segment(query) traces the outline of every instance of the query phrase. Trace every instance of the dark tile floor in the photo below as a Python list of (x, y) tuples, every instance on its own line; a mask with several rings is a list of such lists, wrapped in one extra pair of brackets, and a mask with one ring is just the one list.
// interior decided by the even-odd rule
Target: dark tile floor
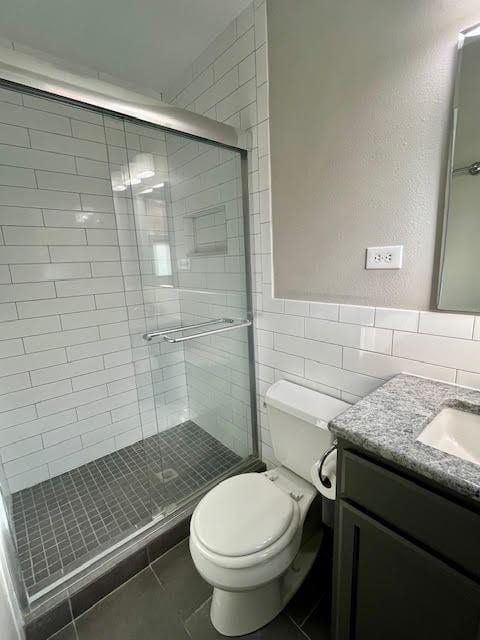
[(189, 421), (32, 487), (13, 494), (13, 513), (19, 559), (27, 591), (32, 594), (122, 538), (126, 533), (147, 523), (153, 513), (166, 512), (239, 462), (240, 458), (193, 422)]
[[(149, 567), (80, 616), (75, 622), (53, 636), (50, 640), (217, 640), (223, 638), (212, 626), (209, 615), (211, 589), (196, 572), (190, 557), (187, 539), (168, 552)], [(243, 637), (250, 640), (330, 640), (331, 545), (327, 539), (313, 568), (302, 586), (285, 610), (272, 622), (258, 631)]]

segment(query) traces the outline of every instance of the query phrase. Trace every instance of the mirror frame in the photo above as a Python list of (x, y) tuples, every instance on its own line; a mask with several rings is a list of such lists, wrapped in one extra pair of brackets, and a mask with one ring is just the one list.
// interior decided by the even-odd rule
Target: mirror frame
[(448, 227), (448, 221), (450, 206), (451, 185), (453, 172), (455, 141), (458, 118), (460, 85), (464, 43), (469, 34), (476, 31), (480, 34), (480, 22), (461, 31), (458, 38), (453, 99), (451, 114), (449, 139), (448, 156), (446, 171), (443, 213), (442, 222), (440, 251), (435, 298), (434, 310), (441, 312), (450, 312), (460, 314), (478, 315), (480, 311), (452, 309), (447, 306), (440, 306), (440, 301), (444, 276), (444, 271), (445, 251)]

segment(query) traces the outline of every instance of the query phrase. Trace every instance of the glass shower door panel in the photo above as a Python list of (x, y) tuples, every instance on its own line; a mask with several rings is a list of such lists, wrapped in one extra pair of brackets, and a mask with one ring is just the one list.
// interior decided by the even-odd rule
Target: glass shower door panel
[[(136, 506), (148, 512), (149, 517), (145, 524), (151, 519), (152, 509), (151, 471), (150, 458), (145, 442), (156, 424), (156, 416), (151, 401), (153, 391), (148, 353), (141, 337), (146, 329), (146, 305), (141, 282), (139, 244), (134, 221), (135, 197), (135, 187), (131, 165), (132, 159), (138, 155), (138, 141), (127, 131), (125, 120), (121, 117), (104, 116), (104, 120), (115, 216), (119, 261), (115, 266), (123, 282), (124, 296), (124, 310), (122, 309), (122, 322), (118, 332), (119, 339), (125, 341), (126, 351), (121, 347), (113, 356), (119, 367), (129, 374), (118, 387), (124, 394), (116, 413), (118, 437), (122, 439), (124, 450), (130, 457), (130, 467), (138, 472), (135, 478), (130, 478), (132, 485), (131, 493)], [(157, 459), (161, 459), (161, 452), (157, 451)]]
[[(21, 97), (27, 122), (31, 117), (32, 125), (23, 153), (12, 149), (12, 163), (24, 159), (35, 179), (27, 192), (35, 212), (31, 217), (31, 226), (25, 225), (12, 236), (12, 228), (3, 235), (15, 248), (11, 266), (13, 277), (23, 282), (30, 277), (35, 296), (18, 298), (18, 316), (24, 327), (25, 354), (21, 361), (2, 360), (6, 371), (18, 365), (29, 374), (32, 388), (28, 389), (32, 411), (12, 431), (2, 431), (3, 454), (10, 459), (13, 443), (21, 455), (19, 460), (10, 460), (5, 468), (12, 493), (13, 515), (18, 552), (28, 593), (33, 598), (59, 580), (63, 580), (151, 521), (150, 494), (146, 485), (146, 466), (136, 418), (139, 402), (134, 376), (132, 344), (128, 334), (125, 280), (122, 276), (116, 216), (118, 209), (113, 197), (109, 161), (110, 134), (100, 113), (23, 93)], [(39, 119), (52, 125), (40, 135), (34, 125)], [(15, 205), (16, 192), (1, 193)]]
[(34, 597), (83, 566), (151, 520), (149, 490), (135, 490), (134, 482), (146, 476), (144, 455), (131, 449), (135, 415), (139, 404), (132, 363), (132, 346), (128, 333), (125, 283), (122, 272), (108, 156), (109, 132), (100, 113), (36, 95), (5, 90), (0, 95), (0, 110), (14, 120), (16, 136), (2, 146), (2, 164), (10, 168), (3, 176), (0, 191), (2, 245), (0, 249), (4, 284), (1, 292), (8, 304), (0, 322), (0, 448), (6, 480), (1, 483), (11, 491), (11, 511), (19, 560), (29, 596)]
[[(126, 298), (132, 302), (129, 312), (131, 337), (141, 363), (137, 367), (137, 388), (144, 390), (141, 413), (153, 508), (156, 515), (165, 515), (251, 453), (250, 376), (247, 331), (238, 330), (177, 342), (175, 338), (192, 336), (192, 331), (177, 328), (200, 324), (196, 331), (226, 328), (225, 320), (245, 320), (247, 303), (239, 154), (215, 145), (198, 142), (181, 135), (166, 133), (157, 127), (124, 121), (129, 175), (115, 187), (124, 198), (126, 190), (131, 198), (134, 227), (124, 236), (138, 268), (126, 281)], [(145, 340), (145, 333), (157, 332), (151, 340)], [(118, 217), (120, 244), (123, 236), (120, 227), (123, 223)]]
[(248, 329), (240, 329), (201, 338), (194, 339), (185, 343), (187, 370), (187, 379), (191, 420), (212, 438), (204, 438), (203, 454), (197, 457), (193, 463), (202, 479), (205, 470), (213, 465), (219, 473), (225, 472), (253, 452), (251, 421), (250, 382), (250, 368), (248, 338)]
[[(164, 132), (156, 127), (133, 123), (125, 120), (127, 170), (123, 185), (128, 192), (131, 203), (131, 213), (118, 223), (127, 227), (119, 230), (120, 243), (126, 244), (124, 253), (130, 256), (129, 264), (123, 261), (126, 283), (130, 333), (136, 362), (136, 385), (140, 395), (140, 411), (153, 512), (157, 515), (165, 515), (173, 505), (168, 493), (176, 477), (176, 470), (164, 465), (163, 454), (164, 445), (163, 432), (181, 425), (188, 420), (188, 406), (186, 392), (183, 346), (163, 344), (158, 340), (148, 342), (143, 338), (146, 333), (181, 324), (179, 293), (175, 285), (174, 259), (166, 194), (168, 190), (168, 173)], [(120, 197), (125, 197), (125, 192), (120, 192)]]
[[(184, 356), (189, 417), (189, 446), (183, 448), (183, 490), (186, 495), (191, 495), (229, 470), (253, 452), (250, 385), (251, 381), (249, 338), (249, 329), (232, 327), (247, 318), (247, 286), (240, 154), (236, 151), (190, 139), (177, 134), (166, 134), (169, 175), (169, 208), (171, 213), (176, 272), (175, 276), (179, 293), (182, 324), (188, 326), (208, 322), (212, 324), (173, 334), (176, 338), (183, 337)], [(221, 331), (196, 338), (190, 336), (217, 329)], [(235, 322), (226, 325), (225, 319)], [(164, 458), (168, 455), (165, 447)]]

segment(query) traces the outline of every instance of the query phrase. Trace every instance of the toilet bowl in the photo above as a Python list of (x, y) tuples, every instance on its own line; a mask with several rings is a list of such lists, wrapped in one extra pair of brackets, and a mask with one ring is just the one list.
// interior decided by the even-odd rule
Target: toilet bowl
[(304, 524), (318, 490), (311, 482), (311, 470), (334, 439), (327, 428), (327, 421), (347, 408), (347, 404), (338, 400), (285, 381), (280, 381), (267, 390), (266, 399), (274, 452), (281, 465), (262, 474), (248, 473), (227, 479), (212, 489), (198, 504), (192, 516), (190, 528), (190, 550), (193, 561), (200, 575), (214, 587), (211, 608), (211, 620), (217, 631), (226, 636), (240, 636), (251, 632), (267, 624), (282, 610), (301, 584), (312, 565), (320, 547), (323, 534), (320, 521), (309, 536), (304, 530)]

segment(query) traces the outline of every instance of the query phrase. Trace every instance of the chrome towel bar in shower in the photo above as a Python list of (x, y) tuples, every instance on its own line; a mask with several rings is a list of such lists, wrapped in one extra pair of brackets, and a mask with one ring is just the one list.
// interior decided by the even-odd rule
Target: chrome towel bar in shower
[(248, 327), (252, 324), (250, 320), (239, 321), (227, 320), (230, 324), (228, 326), (221, 328), (209, 330), (198, 333), (192, 335), (184, 336), (176, 338), (168, 335), (164, 335), (163, 338), (166, 342), (171, 343), (178, 343), (206, 336), (230, 331), (244, 327)]
[[(163, 330), (151, 332), (144, 334), (143, 337), (146, 341), (151, 341), (153, 337), (161, 336), (167, 342), (172, 343), (181, 342), (203, 336), (227, 331), (243, 327), (250, 326), (251, 322), (247, 320), (236, 320), (228, 318), (221, 318), (190, 325), (182, 325), (168, 328)], [(181, 331), (189, 330), (220, 323), (227, 324), (228, 326), (187, 336), (183, 336), (178, 338), (173, 337), (169, 334)]]
[(150, 341), (152, 338), (169, 334), (173, 332), (197, 328), (204, 326), (226, 322), (234, 322), (233, 320), (227, 319), (212, 319), (212, 320), (190, 325), (184, 326), (180, 325), (175, 327), (170, 327), (162, 330), (147, 333), (142, 336), (146, 341)]

